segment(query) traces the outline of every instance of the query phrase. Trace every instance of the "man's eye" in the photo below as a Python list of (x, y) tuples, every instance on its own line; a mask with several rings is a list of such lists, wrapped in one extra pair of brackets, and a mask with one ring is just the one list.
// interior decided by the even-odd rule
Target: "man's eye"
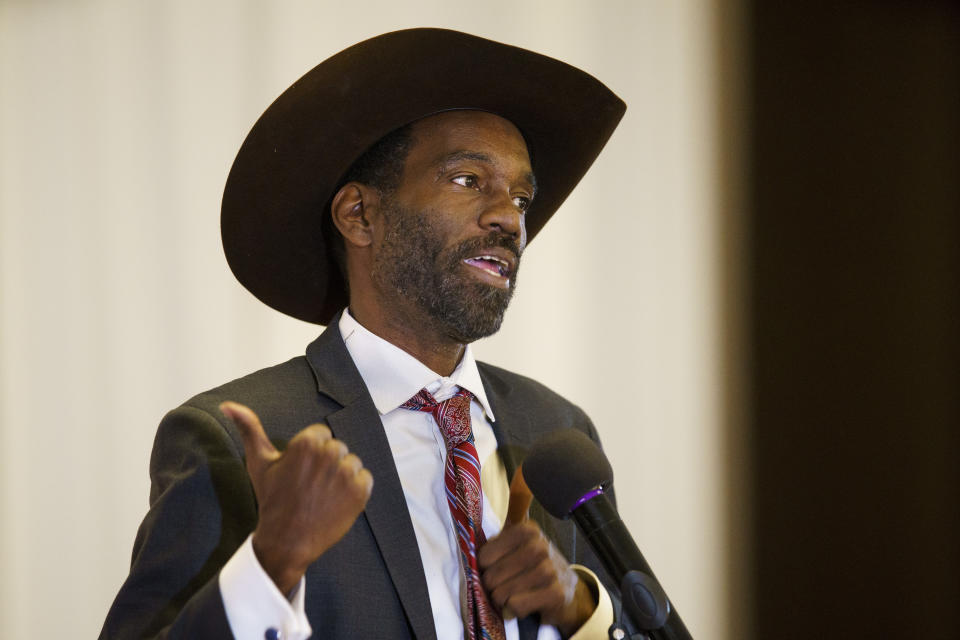
[(467, 174), (468, 175), (460, 175), (453, 178), (453, 182), (458, 184), (467, 188), (476, 188), (478, 185), (478, 180), (476, 176)]
[(525, 212), (528, 210), (531, 204), (531, 199), (526, 197), (521, 196), (513, 197), (513, 201), (519, 210)]

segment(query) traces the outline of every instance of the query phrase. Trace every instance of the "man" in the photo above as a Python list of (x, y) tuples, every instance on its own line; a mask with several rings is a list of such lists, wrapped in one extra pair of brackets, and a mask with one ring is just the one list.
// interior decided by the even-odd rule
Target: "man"
[(298, 637), (467, 638), (604, 637), (613, 617), (610, 599), (589, 568), (598, 564), (567, 523), (551, 519), (535, 503), (528, 514), (521, 482), (507, 503), (508, 483), (529, 444), (551, 430), (574, 426), (597, 438), (583, 411), (529, 379), (475, 361), (468, 343), (497, 331), (516, 284), (521, 253), (591, 164), (623, 114), (624, 104), (594, 78), (567, 65), (534, 53), (451, 31), (418, 29), (387, 34), (359, 44), (320, 64), (287, 90), (259, 119), (239, 152), (225, 189), (222, 228), (227, 259), (239, 280), (265, 303), (296, 317), (329, 326), (303, 356), (199, 395), (166, 416), (158, 431), (151, 463), (151, 508), (138, 534), (130, 574), (108, 615), (101, 637)]

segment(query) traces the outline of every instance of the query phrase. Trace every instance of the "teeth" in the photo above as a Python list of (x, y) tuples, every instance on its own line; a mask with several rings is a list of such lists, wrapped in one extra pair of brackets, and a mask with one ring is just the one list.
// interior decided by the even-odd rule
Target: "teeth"
[[(505, 279), (510, 270), (510, 266), (508, 262), (495, 256), (489, 255), (480, 255), (463, 260), (475, 267), (481, 268), (489, 273), (493, 273)], [(474, 264), (479, 262), (487, 263), (487, 265)]]

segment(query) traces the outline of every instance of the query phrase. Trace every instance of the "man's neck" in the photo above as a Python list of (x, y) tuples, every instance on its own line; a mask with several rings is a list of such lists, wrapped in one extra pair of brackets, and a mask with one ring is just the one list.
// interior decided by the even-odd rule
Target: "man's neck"
[(451, 375), (462, 358), (466, 345), (451, 339), (433, 329), (432, 323), (421, 318), (405, 318), (389, 317), (385, 314), (368, 312), (360, 306), (351, 304), (349, 311), (353, 318), (369, 331), (408, 353), (433, 371), (443, 376)]

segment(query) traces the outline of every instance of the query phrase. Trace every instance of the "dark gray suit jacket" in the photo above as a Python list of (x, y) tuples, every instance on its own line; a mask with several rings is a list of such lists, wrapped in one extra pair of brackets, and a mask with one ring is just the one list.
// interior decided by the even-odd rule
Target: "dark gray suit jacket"
[[(306, 355), (255, 373), (199, 395), (166, 415), (159, 427), (152, 454), (150, 508), (136, 536), (130, 572), (108, 614), (100, 638), (231, 638), (217, 580), (220, 569), (255, 527), (258, 505), (245, 469), (241, 439), (234, 426), (217, 410), (220, 403), (228, 399), (248, 405), (259, 415), (270, 438), (280, 450), (298, 432), (311, 423), (325, 423), (373, 473), (376, 483), (365, 510), (342, 540), (311, 565), (306, 574), (306, 610), (315, 638), (436, 638), (424, 573), (398, 475), (378, 413), (334, 323), (307, 348)], [(479, 362), (480, 374), (497, 420), (493, 425), (502, 459), (511, 476), (528, 446), (544, 434), (563, 427), (577, 427), (597, 441), (593, 425), (581, 410), (537, 382)], [(593, 553), (577, 535), (571, 522), (553, 519), (535, 502), (530, 513), (566, 557), (603, 575)], [(532, 618), (521, 621), (521, 637), (535, 638), (537, 621)]]

